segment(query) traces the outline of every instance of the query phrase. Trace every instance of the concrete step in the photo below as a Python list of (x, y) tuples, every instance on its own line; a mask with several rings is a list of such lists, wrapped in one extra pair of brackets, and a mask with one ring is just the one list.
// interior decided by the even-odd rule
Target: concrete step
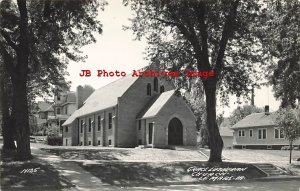
[(275, 166), (276, 165), (270, 164), (255, 164), (256, 167), (260, 169), (260, 170), (264, 172), (269, 176), (274, 176), (287, 175), (287, 172), (286, 172), (280, 168)]

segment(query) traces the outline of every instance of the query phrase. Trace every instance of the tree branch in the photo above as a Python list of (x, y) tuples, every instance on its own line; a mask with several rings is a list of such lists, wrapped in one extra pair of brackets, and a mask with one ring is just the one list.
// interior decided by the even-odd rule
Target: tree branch
[(4, 66), (8, 73), (14, 81), (15, 77), (15, 68), (13, 64), (13, 59), (11, 55), (9, 54), (5, 48), (3, 43), (0, 43), (0, 53), (3, 59)]
[(235, 0), (232, 4), (229, 15), (227, 17), (222, 33), (222, 37), (220, 42), (218, 54), (214, 71), (216, 76), (218, 77), (220, 74), (224, 66), (223, 60), (224, 56), (224, 55), (228, 41), (232, 34), (234, 30), (234, 24), (236, 17), (237, 13), (237, 9), (239, 2), (239, 0)]
[(9, 35), (4, 29), (0, 27), (0, 33), (4, 38), (8, 44), (10, 46), (17, 52), (18, 51), (18, 47), (11, 39)]
[(209, 62), (208, 47), (208, 39), (207, 26), (205, 22), (206, 6), (205, 1), (200, 1), (200, 2), (197, 7), (198, 7), (197, 14), (198, 12), (197, 16), (200, 27), (201, 42), (202, 46), (202, 53), (204, 61), (205, 64), (206, 62), (208, 66), (210, 66)]

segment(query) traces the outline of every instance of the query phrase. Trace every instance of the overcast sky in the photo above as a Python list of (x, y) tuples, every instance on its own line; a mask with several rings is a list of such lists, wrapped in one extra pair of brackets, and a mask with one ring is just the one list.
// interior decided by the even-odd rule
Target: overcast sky
[[(130, 18), (132, 14), (129, 8), (122, 5), (122, 0), (108, 0), (109, 5), (105, 7), (105, 11), (99, 13), (99, 18), (103, 26), (103, 35), (97, 35), (97, 43), (89, 45), (81, 50), (89, 57), (84, 63), (75, 63), (71, 62), (68, 66), (69, 75), (66, 79), (72, 82), (70, 90), (75, 91), (77, 86), (88, 84), (97, 89), (117, 79), (117, 77), (97, 77), (97, 70), (116, 71), (114, 70), (124, 71), (128, 74), (130, 73), (135, 69), (139, 69), (147, 65), (149, 63), (144, 59), (145, 55), (143, 53), (146, 46), (146, 41), (133, 41), (134, 37), (131, 31), (126, 31), (122, 30), (122, 25), (131, 25), (127, 18)], [(278, 110), (279, 102), (274, 99), (271, 87), (267, 88), (266, 87), (259, 90), (255, 90), (255, 103), (258, 107), (262, 107), (265, 105), (270, 105), (270, 110), (273, 111)], [(225, 116), (229, 115), (231, 111), (237, 107), (235, 96), (231, 96), (230, 106), (226, 107), (222, 106), (217, 108), (217, 112), (220, 113), (224, 112)], [(80, 77), (79, 74), (83, 69), (89, 69), (92, 73), (92, 77)]]

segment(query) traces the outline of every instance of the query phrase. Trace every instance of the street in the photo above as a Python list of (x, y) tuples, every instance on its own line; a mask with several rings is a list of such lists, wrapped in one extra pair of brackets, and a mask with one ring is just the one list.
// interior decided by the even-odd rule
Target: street
[(289, 181), (270, 181), (264, 182), (266, 181), (256, 182), (237, 183), (229, 184), (210, 184), (188, 185), (172, 185), (168, 186), (150, 187), (142, 187), (124, 188), (124, 190), (152, 190), (159, 191), (163, 190), (182, 191), (236, 191), (244, 191), (248, 190), (255, 191), (300, 191), (300, 181), (298, 180), (293, 180)]

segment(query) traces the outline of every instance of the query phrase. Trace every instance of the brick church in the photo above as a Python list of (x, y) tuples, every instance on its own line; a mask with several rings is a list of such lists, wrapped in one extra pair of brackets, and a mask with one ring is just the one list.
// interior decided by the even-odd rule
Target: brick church
[(193, 113), (178, 92), (174, 90), (174, 85), (169, 81), (162, 78), (152, 77), (134, 77), (127, 75), (95, 91), (84, 103), (82, 107), (77, 110), (67, 119), (63, 125), (63, 145), (72, 146), (83, 145), (125, 147), (134, 147), (142, 145), (152, 147), (162, 148), (174, 145), (191, 146), (196, 145), (196, 121)]

